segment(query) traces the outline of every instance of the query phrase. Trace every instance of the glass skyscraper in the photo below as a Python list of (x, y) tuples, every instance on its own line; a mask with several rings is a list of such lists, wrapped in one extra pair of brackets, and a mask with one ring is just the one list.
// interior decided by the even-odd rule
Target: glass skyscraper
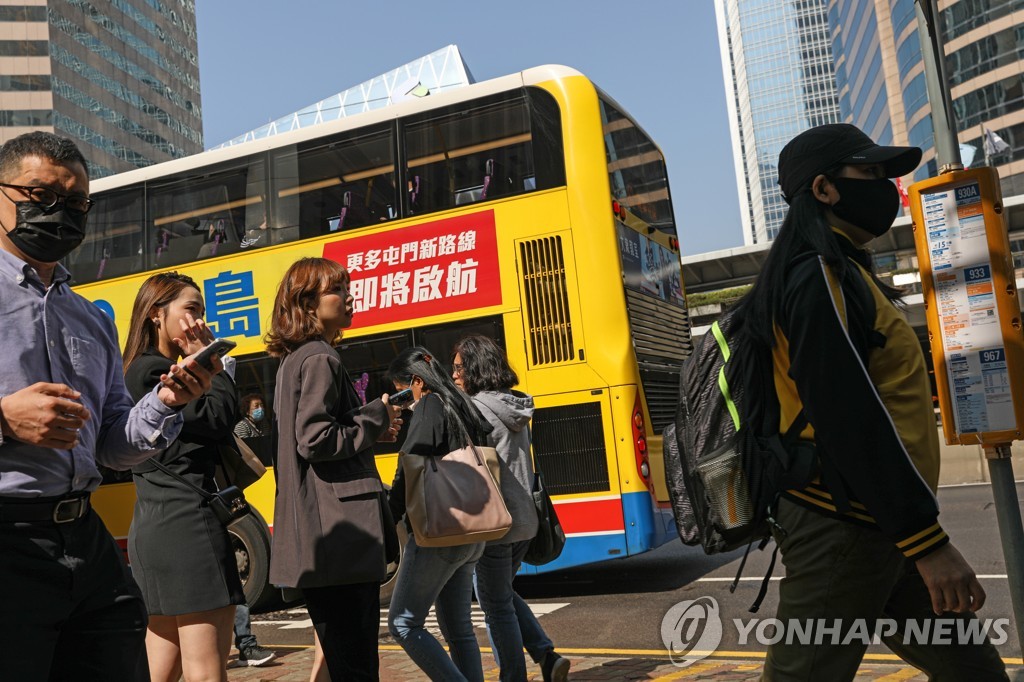
[(75, 139), (89, 162), (91, 176), (95, 178), (193, 154), (203, 150), (202, 121), (194, 0), (16, 0), (0, 0), (0, 143), (30, 130), (45, 130)]
[(841, 121), (833, 67), (832, 48), (827, 17), (828, 0), (715, 0), (718, 26), (745, 244), (764, 243), (775, 237), (786, 213), (787, 206), (778, 187), (777, 164), (779, 152), (790, 139), (807, 128)]
[[(1000, 169), (1004, 195), (1024, 194), (1024, 59), (1024, 0), (957, 0), (939, 3), (938, 27), (944, 43), (946, 74), (961, 144), (966, 144), (965, 166), (987, 163), (982, 130), (992, 132), (1008, 146), (990, 144), (987, 162)], [(914, 0), (829, 0), (829, 20), (832, 28), (843, 119), (855, 123), (883, 143), (916, 145), (925, 149), (924, 160), (912, 179), (919, 180), (937, 174), (931, 109), (926, 91), (921, 39), (918, 33)]]

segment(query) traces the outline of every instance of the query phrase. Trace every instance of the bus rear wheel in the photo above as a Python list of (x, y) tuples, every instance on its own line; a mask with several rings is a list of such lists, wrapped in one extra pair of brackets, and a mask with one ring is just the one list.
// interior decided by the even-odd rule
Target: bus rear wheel
[(404, 554), (408, 533), (404, 522), (400, 521), (396, 524), (396, 529), (399, 542), (399, 554), (395, 561), (387, 565), (388, 574), (383, 582), (382, 580), (380, 591), (380, 602), (381, 606), (389, 606), (396, 582), (397, 574)]
[(254, 511), (227, 528), (234, 552), (246, 602), (255, 613), (273, 605), (279, 597), (278, 592), (269, 583), (270, 534), (266, 524), (260, 516)]

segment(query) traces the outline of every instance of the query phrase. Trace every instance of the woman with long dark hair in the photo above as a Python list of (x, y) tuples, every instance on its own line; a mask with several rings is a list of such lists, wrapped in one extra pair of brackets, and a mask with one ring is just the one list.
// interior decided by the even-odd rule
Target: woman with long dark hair
[[(939, 453), (928, 374), (919, 340), (895, 303), (900, 292), (877, 280), (866, 245), (889, 230), (900, 208), (899, 191), (890, 179), (910, 174), (922, 159), (920, 148), (879, 146), (851, 124), (830, 124), (804, 131), (785, 146), (778, 161), (779, 183), (790, 208), (759, 277), (736, 313), (751, 341), (771, 359), (779, 406), (779, 433), (786, 433), (798, 419), (807, 419), (800, 438), (814, 444), (821, 475), (798, 489), (782, 491), (772, 511), (775, 536), (786, 568), (777, 617), (783, 623), (859, 622), (925, 620), (945, 611), (944, 618), (968, 619), (984, 603), (984, 593), (971, 568), (949, 541), (938, 521), (937, 489)], [(786, 639), (769, 647), (763, 679), (853, 680), (868, 642), (800, 644)], [(895, 652), (932, 674), (949, 679), (1006, 679), (1002, 664), (991, 643), (927, 646), (892, 637), (882, 638)]]
[[(228, 532), (194, 489), (147, 462), (132, 468), (137, 497), (129, 536), (128, 551), (133, 574), (142, 591), (149, 615), (146, 643), (151, 675), (153, 681), (226, 679), (226, 665), (232, 632), (235, 606), (245, 601)], [(198, 285), (188, 276), (170, 272), (154, 275), (144, 282), (136, 296), (123, 357), (126, 387), (136, 400), (141, 399), (181, 356), (195, 353), (214, 339), (203, 321), (205, 307)], [(184, 424), (179, 438), (153, 459), (196, 486), (215, 493), (215, 469), (220, 460), (219, 445), (232, 443), (231, 429), (238, 420), (233, 358), (224, 357), (224, 371), (213, 377), (210, 391), (183, 408)]]
[[(482, 682), (483, 674), (479, 648), (471, 619), (472, 581), (474, 567), (484, 550), (483, 542), (447, 547), (419, 547), (410, 531), (398, 573), (388, 616), (389, 631), (410, 657), (431, 680), (450, 682)], [(388, 367), (388, 377), (398, 389), (411, 388), (415, 402), (402, 452), (430, 456), (442, 456), (471, 444), (484, 445), (490, 427), (467, 396), (457, 388), (434, 355), (422, 346), (403, 350)], [(401, 456), (389, 499), (395, 519), (405, 516), (405, 485)], [(449, 647), (450, 657), (424, 626), (431, 605), (435, 607), (440, 628)]]
[(273, 584), (301, 588), (332, 680), (378, 680), (379, 583), (387, 576), (387, 564), (398, 556), (398, 539), (375, 462), (373, 447), (377, 441), (394, 440), (400, 410), (387, 404), (387, 395), (362, 405), (335, 346), (352, 320), (353, 306), (348, 273), (339, 263), (324, 258), (304, 258), (290, 266), (277, 290), (267, 342), (268, 352), (282, 359), (277, 374), (274, 408), (278, 432), (275, 528), (269, 575)]
[(480, 335), (471, 335), (461, 339), (454, 345), (452, 377), (456, 386), (467, 393), (492, 427), (486, 443), (496, 449), (501, 466), (501, 493), (514, 523), (507, 534), (499, 539), (488, 542), (475, 570), (474, 578), (477, 597), (484, 614), (503, 682), (524, 682), (527, 678), (524, 647), (541, 669), (544, 682), (566, 682), (571, 661), (556, 653), (553, 644), (526, 603), (514, 590), (513, 581), (538, 527), (538, 519), (532, 494), (533, 472), (529, 423), (535, 410), (532, 396), (513, 389), (520, 382), (504, 351), (493, 339)]

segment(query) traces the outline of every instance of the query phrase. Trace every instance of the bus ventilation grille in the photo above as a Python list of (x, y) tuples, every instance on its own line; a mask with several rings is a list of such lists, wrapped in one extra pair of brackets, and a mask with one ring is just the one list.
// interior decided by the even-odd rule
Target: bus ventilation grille
[(538, 469), (543, 472), (545, 485), (552, 495), (598, 492), (609, 490), (609, 479), (604, 441), (604, 432), (600, 404), (595, 401), (581, 404), (542, 408), (535, 410), (532, 424), (533, 446)]
[(682, 362), (692, 353), (692, 344), (689, 315), (685, 309), (655, 297), (626, 289), (627, 311), (642, 384), (652, 427), (655, 434), (660, 434), (674, 418), (678, 403), (679, 373)]
[(536, 366), (567, 361), (575, 359), (566, 278), (561, 236), (552, 236), (520, 243), (520, 251), (527, 322), (532, 364)]

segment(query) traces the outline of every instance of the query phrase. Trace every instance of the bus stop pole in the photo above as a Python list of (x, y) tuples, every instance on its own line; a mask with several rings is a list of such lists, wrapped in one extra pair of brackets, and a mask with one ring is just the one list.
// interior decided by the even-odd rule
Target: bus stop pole
[[(1024, 650), (1024, 533), (1009, 444), (984, 447), (990, 474), (993, 495), (1019, 644)], [(945, 71), (945, 56), (938, 24), (937, 0), (916, 0), (916, 13), (924, 63), (927, 91), (931, 107), (936, 155), (940, 174), (963, 169), (950, 92)]]
[(937, 18), (937, 0), (916, 0), (916, 13), (924, 66), (928, 99), (931, 104), (931, 116), (933, 125), (935, 150), (940, 174), (950, 171), (963, 169), (953, 111), (950, 90), (946, 87), (945, 60)]
[(1007, 573), (1011, 601), (1016, 622), (1018, 639), (1024, 651), (1024, 530), (1012, 464), (1010, 444), (985, 447), (989, 469), (998, 525)]

